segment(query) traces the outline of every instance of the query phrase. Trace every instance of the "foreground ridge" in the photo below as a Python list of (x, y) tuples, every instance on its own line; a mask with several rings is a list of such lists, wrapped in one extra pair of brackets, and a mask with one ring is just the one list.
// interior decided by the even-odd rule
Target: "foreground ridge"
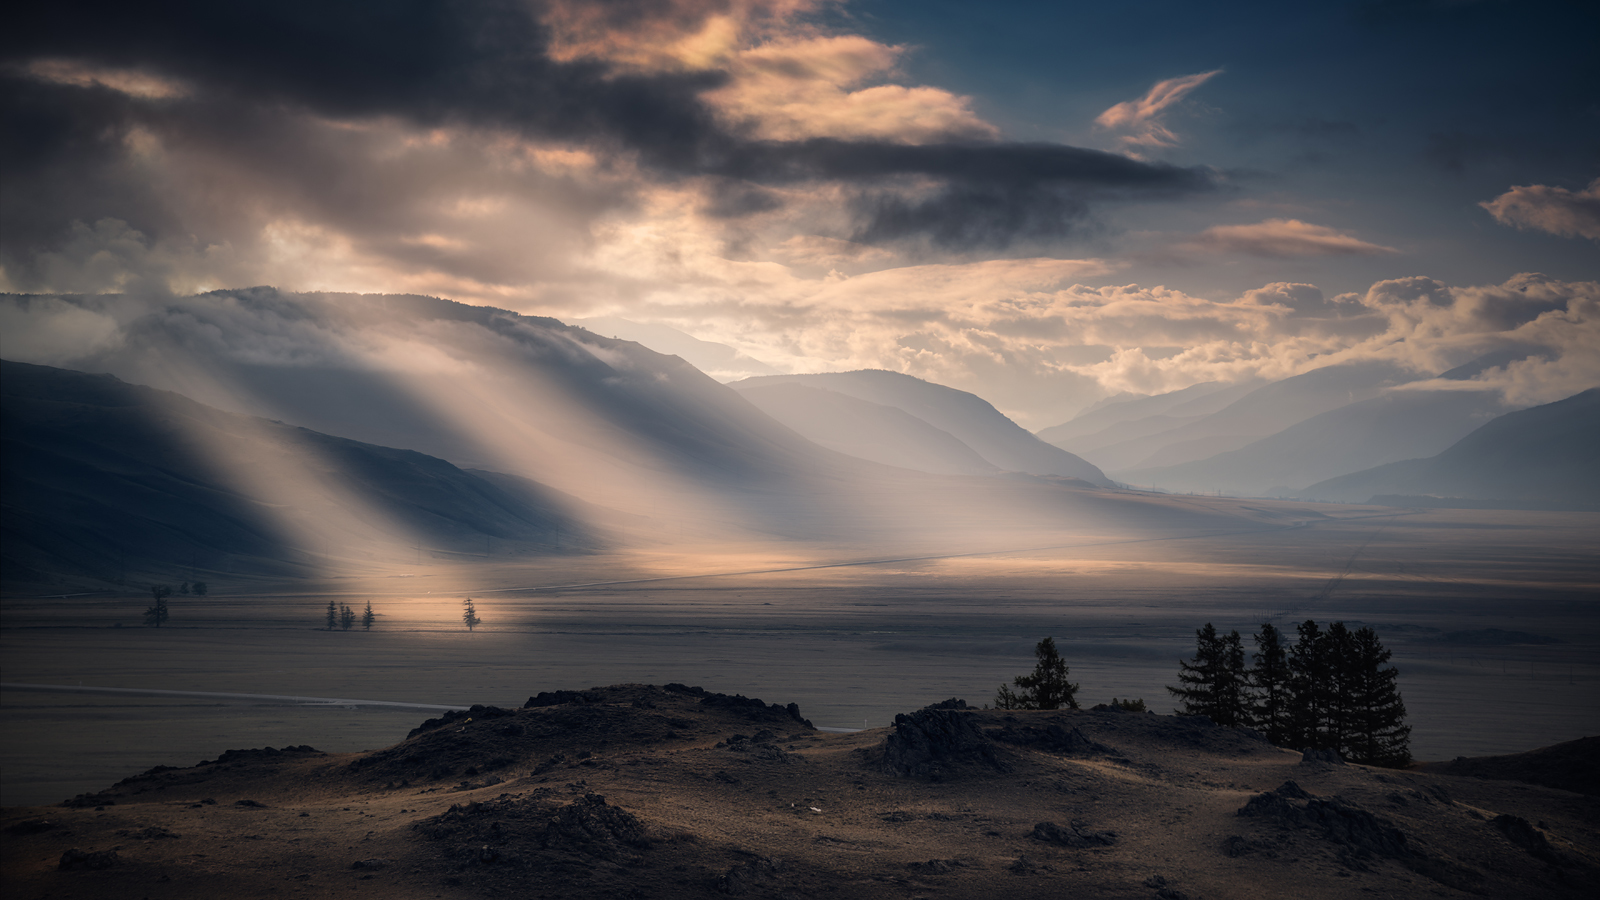
[(1221, 897), (1238, 896), (1584, 896), (1600, 870), (1600, 805), (1593, 796), (1517, 782), (1375, 769), (1273, 747), (1255, 732), (1217, 727), (1207, 720), (1103, 709), (1046, 711), (979, 710), (953, 699), (898, 717), (893, 727), (840, 735), (817, 732), (795, 707), (684, 686), (627, 685), (537, 693), (520, 709), (478, 706), (429, 719), (394, 747), (334, 755), (305, 746), (232, 751), (188, 769), (162, 766), (53, 808), (5, 810), (4, 873), (8, 896), (347, 896), (354, 887), (391, 897), (993, 896)]

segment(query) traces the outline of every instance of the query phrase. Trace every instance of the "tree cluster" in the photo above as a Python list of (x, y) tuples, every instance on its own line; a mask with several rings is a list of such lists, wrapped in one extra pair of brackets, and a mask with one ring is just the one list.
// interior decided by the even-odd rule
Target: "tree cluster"
[(1247, 667), (1242, 639), (1236, 630), (1221, 636), (1209, 622), (1197, 632), (1197, 650), (1192, 660), (1180, 661), (1179, 685), (1166, 688), (1180, 703), (1180, 715), (1205, 715), (1221, 726), (1259, 728), (1275, 745), (1333, 751), (1356, 763), (1398, 767), (1410, 763), (1409, 726), (1402, 723), (1407, 713), (1397, 686), (1398, 670), (1387, 664), (1391, 656), (1369, 626), (1352, 631), (1339, 621), (1323, 631), (1312, 619), (1296, 626), (1298, 640), (1287, 646), (1283, 633), (1267, 622), (1254, 637), (1253, 664)]
[(364, 610), (359, 616), (350, 606), (330, 600), (325, 611), (325, 621), (327, 630), (332, 631), (336, 629), (350, 631), (359, 620), (364, 630), (369, 631), (376, 620), (376, 615), (369, 599)]

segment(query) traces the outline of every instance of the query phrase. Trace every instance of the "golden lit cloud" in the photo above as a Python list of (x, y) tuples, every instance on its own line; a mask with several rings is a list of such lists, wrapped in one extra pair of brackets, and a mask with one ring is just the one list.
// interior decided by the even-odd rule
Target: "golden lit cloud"
[(1193, 91), (1223, 71), (1217, 70), (1167, 79), (1157, 83), (1141, 98), (1116, 104), (1100, 114), (1095, 121), (1096, 126), (1116, 133), (1122, 143), (1136, 147), (1162, 148), (1177, 145), (1179, 138), (1166, 125), (1163, 120), (1168, 111)]
[(1493, 200), (1480, 203), (1501, 224), (1514, 226), (1520, 229), (1532, 229), (1568, 237), (1582, 237), (1600, 241), (1600, 179), (1595, 179), (1585, 189), (1575, 192), (1564, 188), (1541, 185), (1516, 186)]
[(1274, 258), (1340, 255), (1375, 255), (1397, 253), (1395, 249), (1360, 240), (1346, 232), (1293, 219), (1270, 219), (1255, 224), (1213, 226), (1180, 245), (1187, 249), (1202, 251), (1216, 251)]

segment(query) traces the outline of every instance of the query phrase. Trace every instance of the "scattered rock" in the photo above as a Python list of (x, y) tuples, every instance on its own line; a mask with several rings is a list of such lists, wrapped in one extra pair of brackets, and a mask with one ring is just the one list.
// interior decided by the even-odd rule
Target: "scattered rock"
[(943, 875), (948, 874), (959, 867), (966, 865), (958, 860), (945, 860), (933, 859), (923, 862), (914, 862), (907, 864), (907, 868), (913, 872), (925, 875)]
[(544, 847), (573, 850), (601, 858), (612, 859), (627, 856), (629, 850), (644, 850), (651, 844), (643, 826), (636, 817), (622, 809), (607, 805), (602, 796), (590, 793), (557, 812), (547, 825), (541, 842)]
[(1525, 819), (1513, 815), (1503, 814), (1496, 817), (1489, 822), (1515, 845), (1527, 851), (1537, 858), (1553, 863), (1559, 862), (1560, 858), (1541, 830), (1536, 828)]
[(251, 799), (239, 799), (233, 804), (237, 807), (261, 809), (269, 808), (264, 803)]
[(176, 839), (181, 836), (161, 826), (151, 826), (135, 831), (119, 832), (119, 834), (136, 840), (149, 840)]
[(760, 857), (749, 861), (735, 865), (715, 880), (714, 889), (721, 893), (736, 895), (743, 894), (778, 880), (782, 874), (782, 866), (770, 857)]
[(1041, 822), (1036, 824), (1030, 835), (1034, 840), (1075, 849), (1085, 849), (1108, 846), (1116, 843), (1116, 833), (1109, 831), (1096, 831), (1080, 820), (1075, 820), (1070, 823), (1070, 827), (1064, 827), (1052, 822)]
[(989, 729), (986, 733), (992, 739), (1006, 743), (1060, 754), (1079, 755), (1111, 752), (1109, 748), (1090, 739), (1077, 726), (1068, 729), (1057, 723), (1050, 723), (1043, 726), (1017, 726), (1009, 724), (1002, 728)]
[(62, 854), (58, 863), (58, 869), (63, 871), (82, 870), (103, 870), (119, 864), (120, 860), (116, 850), (86, 851), (73, 847)]
[(882, 771), (896, 776), (924, 778), (935, 781), (952, 776), (965, 769), (974, 769), (1005, 773), (1011, 768), (1000, 756), (994, 743), (978, 728), (973, 714), (959, 710), (930, 708), (896, 716), (893, 730), (882, 743)]
[(1345, 761), (1336, 751), (1321, 749), (1308, 748), (1302, 751), (1302, 757), (1298, 765), (1306, 767), (1318, 767), (1332, 765), (1344, 765)]
[(1237, 816), (1267, 819), (1287, 826), (1319, 830), (1323, 839), (1336, 845), (1354, 858), (1365, 858), (1373, 855), (1391, 858), (1406, 858), (1414, 855), (1405, 835), (1398, 829), (1381, 821), (1370, 812), (1336, 799), (1323, 799), (1312, 796), (1290, 780), (1276, 790), (1255, 796), (1237, 811)]
[(374, 858), (370, 859), (358, 860), (351, 864), (351, 868), (355, 870), (372, 871), (382, 870), (388, 867), (390, 863), (385, 859)]

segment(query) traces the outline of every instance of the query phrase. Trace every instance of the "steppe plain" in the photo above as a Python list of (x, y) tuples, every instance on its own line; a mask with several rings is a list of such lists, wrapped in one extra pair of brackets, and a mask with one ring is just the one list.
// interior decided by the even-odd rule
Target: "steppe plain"
[[(882, 729), (899, 714), (951, 696), (982, 705), (1002, 682), (1031, 668), (1033, 643), (1054, 635), (1087, 704), (1137, 696), (1166, 712), (1177, 660), (1193, 651), (1193, 630), (1207, 621), (1248, 634), (1266, 619), (1286, 626), (1307, 618), (1372, 624), (1395, 654), (1419, 760), (1513, 753), (1600, 732), (1600, 514), (1346, 507), (1293, 505), (1325, 515), (1300, 526), (1150, 535), (1020, 533), (900, 546), (757, 544), (556, 559), (422, 558), (320, 583), (215, 582), (208, 599), (175, 597), (168, 628), (142, 628), (143, 595), (6, 599), (0, 641), (6, 684), (270, 695), (419, 704), (516, 706), (536, 692), (623, 683), (683, 683), (798, 705), (819, 727)], [(435, 709), (239, 698), (47, 692), (9, 687), (3, 691), (5, 805), (52, 803), (157, 765), (189, 765), (233, 748), (303, 744), (338, 753), (389, 746)], [(370, 599), (379, 618), (372, 632), (320, 630), (329, 599), (359, 608)], [(461, 600), (471, 595), (485, 623), (469, 634), (460, 623)]]

